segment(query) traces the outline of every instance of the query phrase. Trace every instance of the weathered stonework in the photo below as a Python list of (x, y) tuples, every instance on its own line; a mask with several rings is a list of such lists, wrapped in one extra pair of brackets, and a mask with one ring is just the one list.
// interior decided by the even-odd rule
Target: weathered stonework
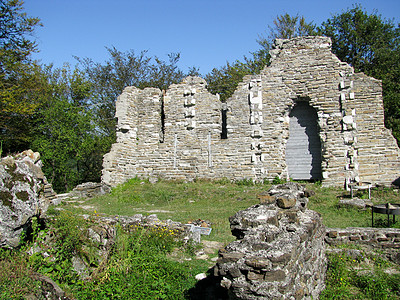
[(42, 163), (40, 159), (40, 154), (31, 150), (27, 150), (19, 154), (12, 156), (8, 156), (0, 159), (0, 247), (14, 248), (18, 246), (20, 241), (22, 232), (29, 227), (33, 217), (39, 217), (45, 214), (50, 203), (55, 194), (41, 169)]
[(244, 77), (231, 98), (225, 103), (220, 103), (218, 95), (213, 95), (206, 90), (206, 81), (197, 77), (187, 77), (182, 83), (173, 85), (165, 92), (152, 88), (142, 90), (128, 86), (116, 102), (116, 116), (118, 120), (117, 141), (104, 159), (102, 181), (113, 186), (135, 176), (190, 180), (197, 178), (228, 178), (233, 180), (250, 179), (257, 181), (279, 177), (287, 180), (291, 175), (288, 165), (287, 145), (290, 134), (291, 112), (302, 104), (315, 111), (315, 120), (320, 147), (312, 156), (313, 164), (318, 164), (318, 173), (312, 179), (322, 179), (325, 185), (346, 185), (351, 182), (365, 181), (389, 185), (399, 177), (400, 163), (400, 153), (395, 140), (388, 129), (384, 128), (384, 117), (381, 82), (361, 73), (355, 73), (352, 67), (340, 61), (331, 51), (331, 40), (325, 37), (302, 37), (289, 40), (277, 40), (271, 54), (271, 63), (258, 75)]
[[(238, 239), (219, 252), (219, 258), (214, 269), (214, 276), (221, 278), (221, 286), (228, 291), (229, 299), (318, 299), (320, 293), (325, 287), (324, 281), (326, 268), (325, 245), (324, 241), (325, 229), (319, 214), (306, 208), (308, 200), (305, 196), (304, 187), (296, 183), (289, 183), (272, 187), (268, 193), (270, 197), (262, 204), (255, 205), (237, 213), (230, 220), (232, 234)], [(283, 199), (294, 199), (293, 203), (283, 206), (279, 203)]]
[(389, 259), (399, 264), (400, 264), (400, 229), (394, 228), (372, 228), (350, 227), (348, 228), (327, 228), (326, 233), (325, 240), (327, 244), (336, 247), (340, 245), (356, 245), (360, 248), (367, 251), (378, 251)]

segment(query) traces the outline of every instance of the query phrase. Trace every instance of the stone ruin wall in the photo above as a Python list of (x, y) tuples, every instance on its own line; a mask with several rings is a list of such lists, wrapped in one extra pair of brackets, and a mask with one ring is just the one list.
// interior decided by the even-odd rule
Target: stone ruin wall
[[(321, 146), (321, 160), (322, 178), (325, 185), (345, 185), (353, 181), (370, 181), (377, 184), (389, 185), (398, 178), (400, 168), (399, 149), (389, 130), (384, 127), (384, 117), (381, 82), (354, 70), (331, 53), (331, 39), (324, 37), (302, 37), (289, 40), (277, 40), (271, 54), (271, 63), (258, 75), (246, 76), (226, 103), (221, 103), (218, 96), (207, 92), (205, 80), (197, 77), (187, 77), (179, 84), (172, 84), (166, 92), (151, 87), (141, 90), (134, 87), (127, 87), (116, 102), (117, 132), (117, 141), (104, 159), (102, 179), (104, 183), (114, 186), (136, 176), (154, 178), (190, 180), (197, 178), (219, 179), (224, 177), (233, 180), (250, 179), (258, 181), (273, 179), (277, 176), (284, 179), (290, 178), (285, 158), (286, 145), (289, 135), (289, 114), (298, 101), (305, 101), (316, 110)], [(224, 112), (226, 116), (226, 129), (223, 118)], [(227, 138), (221, 138), (225, 133)]]
[(227, 290), (230, 299), (318, 299), (321, 292), (325, 287), (325, 276), (327, 264), (325, 253), (326, 249), (324, 241), (325, 231), (321, 216), (317, 213), (307, 208), (308, 198), (305, 197), (306, 191), (302, 185), (290, 182), (286, 184), (272, 186), (268, 192), (259, 195), (261, 202), (237, 213), (229, 219), (232, 234), (237, 238), (218, 253), (219, 257), (213, 269), (215, 277), (220, 278), (220, 285)]

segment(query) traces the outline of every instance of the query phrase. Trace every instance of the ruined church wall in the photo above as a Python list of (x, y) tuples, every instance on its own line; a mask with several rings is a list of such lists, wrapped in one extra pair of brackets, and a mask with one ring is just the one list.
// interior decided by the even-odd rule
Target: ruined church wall
[[(299, 101), (306, 101), (316, 112), (321, 144), (321, 160), (322, 178), (325, 185), (345, 185), (354, 181), (370, 181), (374, 183), (390, 184), (397, 179), (400, 168), (400, 154), (395, 140), (384, 124), (381, 81), (357, 73), (347, 64), (340, 61), (331, 51), (331, 39), (323, 37), (302, 37), (289, 40), (277, 40), (271, 55), (271, 63), (258, 75), (245, 76), (233, 95), (226, 103), (221, 103), (218, 96), (207, 92), (205, 79), (187, 76), (180, 84), (171, 85), (167, 91), (151, 88), (141, 90), (134, 87), (127, 87), (116, 102), (117, 132), (117, 142), (104, 158), (103, 183), (115, 185), (135, 176), (190, 180), (197, 178), (219, 179), (225, 177), (232, 180), (249, 179), (260, 181), (273, 179), (277, 176), (289, 180), (289, 172), (286, 160), (286, 146), (289, 136), (290, 112)], [(226, 120), (222, 120), (225, 111)]]
[[(384, 115), (381, 82), (360, 73), (355, 74), (353, 69), (348, 64), (341, 62), (331, 51), (330, 39), (323, 37), (306, 37), (289, 40), (276, 41), (276, 49), (272, 51), (272, 64), (263, 70), (263, 98), (267, 101), (266, 106), (276, 116), (269, 116), (265, 119), (277, 118), (282, 121), (276, 124), (273, 132), (280, 134), (279, 142), (272, 148), (280, 150), (275, 153), (284, 157), (284, 151), (288, 136), (288, 116), (297, 101), (307, 101), (317, 111), (321, 142), (322, 170), (323, 181), (325, 185), (335, 185), (346, 184), (352, 181), (370, 181), (374, 183), (390, 184), (393, 180), (397, 179), (400, 165), (399, 152), (396, 142), (389, 130), (384, 127)], [(276, 155), (274, 158), (282, 163), (281, 176), (288, 176), (284, 161)]]
[(351, 103), (356, 111), (355, 118), (357, 137), (354, 146), (357, 153), (357, 158), (356, 162), (358, 166), (360, 180), (378, 183), (387, 183), (389, 179), (396, 180), (399, 176), (400, 166), (399, 151), (396, 141), (389, 130), (384, 125), (384, 113), (381, 82), (361, 73), (354, 75), (354, 82), (358, 82), (354, 87), (355, 98)]
[(180, 84), (171, 85), (164, 98), (165, 126), (164, 143), (170, 150), (168, 154), (172, 159), (172, 164), (166, 165), (167, 169), (157, 175), (162, 178), (193, 180), (194, 178), (205, 177), (208, 172), (211, 177), (213, 176), (213, 152), (214, 144), (220, 140), (221, 130), (221, 108), (220, 102), (217, 96), (210, 93), (206, 90), (206, 81), (197, 77), (188, 77)]
[[(254, 85), (256, 87), (259, 83), (258, 76), (246, 76), (242, 82), (238, 86), (232, 97), (224, 104), (226, 111), (227, 133), (227, 139), (222, 140), (220, 145), (221, 149), (218, 153), (222, 154), (218, 157), (218, 162), (220, 166), (219, 173), (224, 177), (235, 179), (241, 179), (245, 178), (256, 179), (256, 172), (255, 167), (252, 161), (252, 144), (256, 140), (260, 138), (260, 132), (253, 131), (250, 119), (251, 117), (251, 108), (249, 104), (249, 86)], [(253, 160), (256, 159), (253, 155)]]
[(160, 162), (165, 158), (159, 155), (158, 147), (162, 128), (161, 123), (161, 100), (162, 92), (158, 89), (152, 88), (148, 88), (141, 90), (134, 87), (127, 87), (119, 97), (116, 102), (116, 117), (118, 118), (117, 135), (117, 142), (113, 144), (110, 152), (105, 155), (103, 161), (103, 168), (102, 181), (113, 186), (121, 183), (137, 175), (149, 176), (153, 170), (158, 168)]
[[(267, 90), (268, 98), (277, 108), (276, 112), (285, 122), (281, 123), (282, 146), (284, 150), (289, 134), (288, 118), (291, 110), (298, 101), (307, 101), (317, 112), (320, 133), (322, 162), (322, 177), (326, 185), (332, 184), (343, 183), (346, 178), (355, 178), (355, 173), (345, 168), (348, 163), (348, 158), (346, 154), (348, 147), (344, 144), (342, 127), (343, 111), (341, 106), (339, 84), (340, 86), (341, 75), (353, 72), (351, 67), (339, 61), (330, 51), (330, 40), (323, 37), (310, 37), (290, 40), (277, 40), (275, 49), (272, 53), (272, 64), (261, 73), (267, 81), (278, 82), (285, 87), (285, 92), (277, 93), (273, 90)], [(281, 171), (288, 176), (288, 169)]]

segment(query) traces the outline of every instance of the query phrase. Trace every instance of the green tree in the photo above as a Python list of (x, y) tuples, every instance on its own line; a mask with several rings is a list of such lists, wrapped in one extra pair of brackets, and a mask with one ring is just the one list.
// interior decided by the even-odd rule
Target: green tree
[(29, 17), (23, 11), (23, 1), (15, 0), (0, 0), (0, 138), (3, 142), (3, 152), (17, 151), (29, 144), (29, 122), (32, 115), (40, 104), (40, 83), (42, 80), (38, 72), (38, 67), (32, 62), (30, 57), (32, 53), (36, 51), (36, 46), (35, 42), (29, 39), (35, 28), (40, 25), (40, 19)]
[(260, 47), (256, 52), (252, 52), (250, 57), (244, 57), (244, 62), (237, 60), (233, 63), (226, 62), (226, 65), (219, 68), (214, 68), (210, 73), (206, 74), (205, 78), (208, 82), (208, 88), (210, 92), (220, 94), (221, 98), (221, 101), (226, 101), (234, 92), (238, 84), (242, 80), (245, 75), (258, 74), (269, 62), (270, 57), (269, 52), (272, 48), (275, 38), (292, 38), (297, 36), (314, 35), (316, 34), (314, 24), (306, 22), (304, 17), (297, 15), (293, 17), (286, 13), (286, 14), (277, 17), (273, 22), (273, 26), (268, 26), (268, 31), (267, 35), (260, 35), (257, 41)]
[(93, 120), (90, 100), (91, 86), (82, 73), (76, 69), (72, 72), (68, 66), (53, 70), (52, 66), (46, 66), (43, 71), (47, 79), (47, 87), (44, 91), (44, 104), (36, 111), (35, 118), (36, 125), (32, 143), (32, 149), (41, 153), (43, 164), (43, 169), (48, 179), (52, 183), (55, 190), (59, 192), (67, 191), (80, 183), (88, 181), (98, 181), (100, 177), (103, 150), (103, 142), (101, 136), (96, 130), (96, 125)]
[[(148, 56), (147, 51), (143, 51), (137, 54), (132, 50), (126, 52), (122, 52), (114, 48), (107, 48), (110, 58), (104, 63), (98, 63), (89, 58), (76, 58), (91, 83), (93, 87), (93, 91), (92, 100), (94, 104), (94, 113), (98, 121), (99, 127), (112, 144), (115, 138), (115, 129), (116, 121), (114, 117), (115, 111), (115, 102), (117, 98), (126, 86), (135, 86), (139, 88), (152, 87), (156, 87), (162, 89), (166, 89), (173, 83), (178, 83), (187, 75), (178, 68), (177, 64), (180, 58), (180, 53), (173, 53), (168, 55), (168, 61), (164, 61), (156, 57)], [(193, 74), (198, 71), (193, 67), (189, 72)]]
[(76, 58), (93, 87), (93, 91), (92, 100), (94, 104), (94, 113), (97, 118), (100, 128), (105, 136), (115, 136), (115, 130), (116, 120), (114, 119), (115, 109), (115, 101), (126, 86), (137, 86), (142, 82), (148, 80), (149, 67), (150, 57), (146, 56), (146, 50), (137, 55), (132, 50), (124, 53), (114, 48), (107, 48), (110, 58), (104, 64), (96, 62), (89, 58)]
[(246, 75), (254, 73), (251, 67), (251, 63), (248, 59), (246, 64), (237, 60), (233, 63), (226, 62), (226, 65), (219, 68), (215, 68), (209, 73), (205, 75), (205, 79), (208, 83), (208, 90), (212, 93), (220, 95), (220, 100), (224, 102), (230, 97), (232, 96), (238, 84), (243, 78)]
[(367, 75), (382, 80), (385, 112), (385, 126), (391, 129), (398, 142), (400, 141), (400, 29), (399, 24), (395, 25), (392, 20), (386, 20), (376, 13), (368, 14), (361, 6), (357, 5), (352, 8), (327, 20), (318, 29), (319, 34), (329, 36), (332, 40), (332, 51), (337, 55), (340, 60), (348, 63), (353, 66), (356, 72), (363, 72)]
[(266, 34), (261, 34), (257, 41), (261, 48), (261, 53), (269, 52), (271, 49), (276, 38), (277, 39), (288, 39), (300, 36), (307, 36), (316, 35), (316, 25), (311, 22), (307, 22), (304, 16), (300, 16), (297, 14), (296, 16), (292, 16), (287, 13), (284, 14), (276, 17), (276, 18), (273, 22), (273, 26), (268, 25), (268, 30)]
[[(177, 64), (180, 58), (180, 53), (172, 53), (168, 55), (168, 62), (162, 60), (157, 57), (154, 58), (155, 63), (150, 66), (149, 80), (141, 83), (138, 87), (156, 87), (162, 90), (166, 90), (171, 84), (178, 83), (187, 75), (178, 68)], [(196, 70), (192, 68), (189, 72), (192, 74)]]

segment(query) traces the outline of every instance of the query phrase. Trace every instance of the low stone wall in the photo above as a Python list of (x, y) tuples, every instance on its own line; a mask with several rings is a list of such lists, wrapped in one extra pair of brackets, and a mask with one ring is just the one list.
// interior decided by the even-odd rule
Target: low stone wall
[(153, 214), (146, 216), (141, 214), (137, 214), (133, 216), (121, 216), (121, 215), (112, 217), (104, 216), (92, 216), (84, 215), (83, 217), (86, 219), (90, 219), (96, 223), (100, 224), (104, 227), (110, 228), (107, 230), (114, 233), (116, 224), (118, 224), (123, 228), (128, 231), (137, 226), (145, 228), (167, 228), (170, 230), (172, 230), (181, 237), (184, 242), (189, 242), (187, 241), (192, 240), (196, 242), (200, 242), (200, 232), (190, 232), (190, 227), (184, 224), (170, 220), (162, 220), (158, 219), (157, 215)]
[(228, 290), (229, 299), (317, 299), (324, 288), (324, 280), (326, 268), (325, 245), (324, 241), (325, 229), (319, 214), (306, 208), (308, 199), (304, 197), (304, 189), (301, 185), (294, 183), (289, 183), (272, 187), (266, 195), (259, 195), (263, 203), (239, 212), (230, 218), (232, 234), (236, 236), (237, 240), (229, 244), (225, 249), (220, 251), (218, 260), (214, 270), (214, 275), (220, 278), (221, 286)]
[(327, 244), (332, 246), (345, 245), (356, 245), (368, 251), (374, 250), (378, 250), (386, 255), (391, 260), (397, 263), (400, 263), (400, 229), (388, 228), (359, 228), (352, 227), (348, 228), (327, 228), (326, 233), (325, 240)]
[(108, 186), (101, 183), (87, 182), (79, 185), (74, 188), (69, 194), (70, 197), (86, 198), (90, 198), (96, 196), (102, 195), (110, 192), (111, 188)]

